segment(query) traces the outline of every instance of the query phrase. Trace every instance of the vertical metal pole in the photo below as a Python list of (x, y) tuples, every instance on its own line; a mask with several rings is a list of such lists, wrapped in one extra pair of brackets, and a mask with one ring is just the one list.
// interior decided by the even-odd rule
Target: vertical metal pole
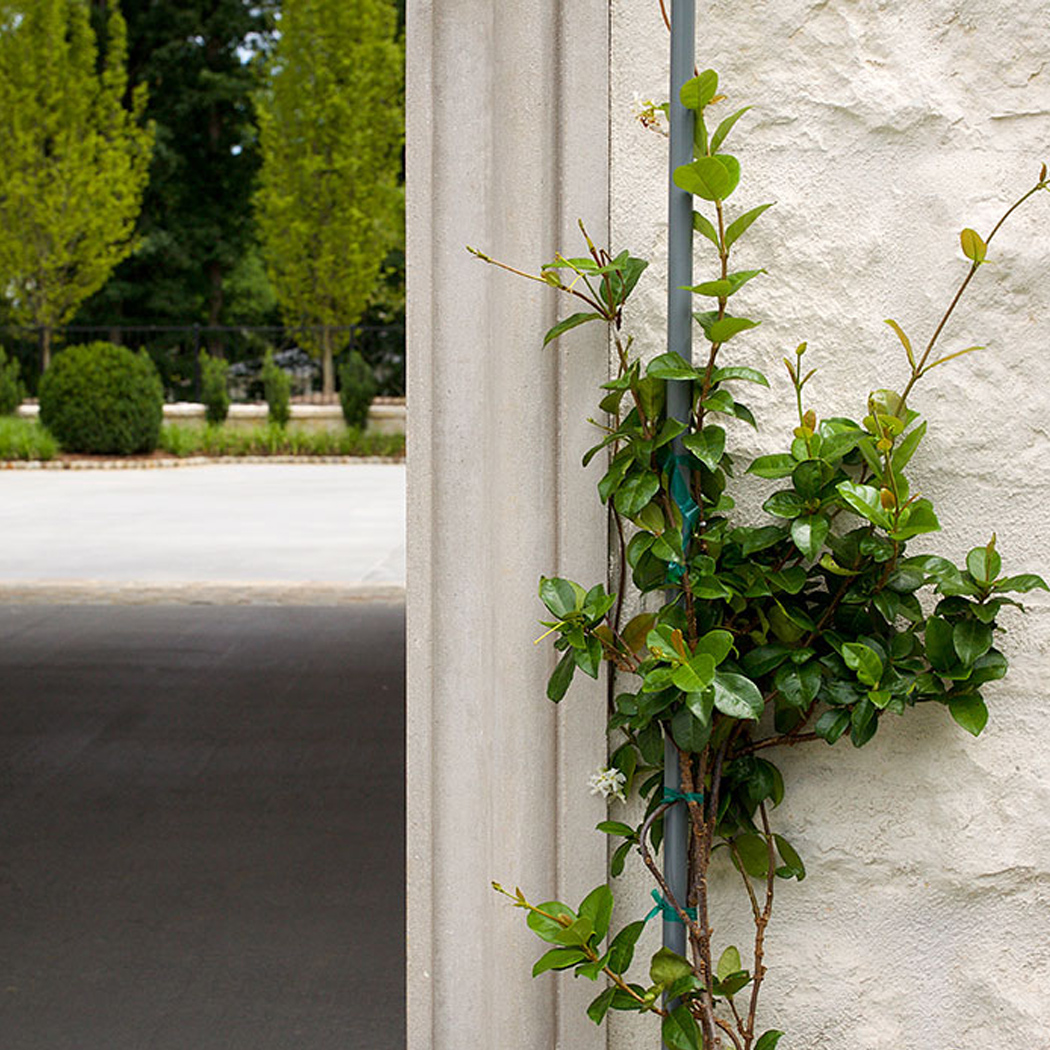
[[(676, 167), (693, 160), (694, 114), (681, 105), (679, 94), (681, 86), (693, 76), (695, 57), (695, 0), (672, 0), (671, 12), (669, 197), (668, 302), (668, 350), (676, 352), (687, 361), (691, 361), (692, 293), (681, 288), (692, 284), (692, 196), (674, 185), (672, 176)], [(664, 818), (664, 871), (670, 890), (684, 908), (686, 901), (688, 869), (686, 807), (682, 804), (671, 806)], [(691, 413), (691, 382), (668, 381), (667, 416), (687, 421)], [(665, 744), (664, 786), (673, 790), (681, 790), (677, 748), (668, 735)], [(664, 918), (663, 945), (681, 955), (686, 955), (686, 930), (683, 924)], [(676, 440), (674, 452), (682, 453), (680, 442)]]

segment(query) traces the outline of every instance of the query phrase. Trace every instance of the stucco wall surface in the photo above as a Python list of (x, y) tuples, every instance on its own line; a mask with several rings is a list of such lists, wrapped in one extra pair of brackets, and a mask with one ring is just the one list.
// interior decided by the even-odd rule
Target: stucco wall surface
[[(818, 374), (807, 389), (817, 414), (860, 416), (870, 388), (903, 386), (907, 366), (885, 318), (895, 318), (924, 345), (966, 270), (957, 235), (965, 225), (986, 234), (1010, 202), (1036, 182), (1041, 161), (1050, 161), (1050, 13), (1042, 0), (900, 3), (711, 0), (698, 15), (698, 64), (720, 72), (725, 114), (754, 103), (725, 145), (742, 162), (743, 178), (728, 207), (731, 216), (768, 200), (777, 202), (740, 242), (733, 269), (768, 268), (734, 299), (734, 309), (763, 323), (728, 346), (726, 361), (766, 369), (773, 386), (748, 397), (762, 429), (737, 433), (746, 457), (787, 447), (793, 403), (780, 359), (804, 339)], [(783, 1050), (965, 1050), (981, 1047), (1050, 1048), (1050, 705), (1046, 683), (1050, 642), (1050, 601), (1041, 591), (1026, 597), (1027, 616), (1007, 611), (1009, 678), (986, 688), (992, 720), (976, 741), (933, 706), (887, 721), (864, 750), (818, 743), (777, 757), (789, 790), (774, 820), (808, 863), (805, 882), (781, 884), (768, 944), (769, 973), (759, 1027), (784, 1028)], [(910, 547), (961, 557), (996, 530), (1006, 572), (1050, 571), (1047, 423), (1050, 397), (1050, 194), (1041, 194), (1009, 221), (941, 340), (945, 352), (980, 343), (988, 348), (933, 371), (910, 400), (929, 422), (929, 436), (911, 468), (912, 482), (934, 501), (944, 531)], [(657, 0), (612, 0), (612, 241), (652, 259), (630, 328), (648, 350), (663, 351), (666, 142), (634, 119), (632, 97), (667, 99), (667, 40)], [(623, 1050), (656, 1045), (647, 1024), (616, 1017), (611, 1045)], [(649, 885), (639, 876), (619, 893), (625, 918), (642, 910)], [(723, 872), (717, 891), (746, 920), (739, 886)], [(696, 280), (715, 276), (715, 261), (698, 240)], [(716, 943), (746, 943), (747, 924), (716, 931)], [(746, 512), (777, 484), (760, 483), (743, 502)]]

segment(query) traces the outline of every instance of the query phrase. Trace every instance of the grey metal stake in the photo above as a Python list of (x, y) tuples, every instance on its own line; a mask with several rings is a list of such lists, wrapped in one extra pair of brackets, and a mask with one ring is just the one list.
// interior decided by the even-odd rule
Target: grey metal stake
[[(695, 0), (672, 0), (671, 11), (669, 194), (668, 305), (668, 348), (691, 362), (692, 310), (692, 293), (682, 287), (692, 285), (692, 196), (674, 184), (672, 175), (676, 167), (693, 160), (694, 113), (680, 104), (680, 87), (693, 76), (695, 57)], [(670, 890), (684, 908), (686, 902), (688, 871), (687, 842), (687, 814), (685, 804), (670, 806), (664, 817), (664, 871)], [(667, 392), (668, 417), (687, 421), (691, 414), (691, 382), (669, 380)], [(677, 749), (669, 735), (665, 742), (664, 787), (676, 791), (682, 790)], [(681, 955), (686, 955), (686, 927), (665, 917), (663, 924), (663, 945)], [(677, 455), (684, 451), (677, 438), (673, 447)], [(684, 470), (684, 465), (676, 461), (675, 469)]]

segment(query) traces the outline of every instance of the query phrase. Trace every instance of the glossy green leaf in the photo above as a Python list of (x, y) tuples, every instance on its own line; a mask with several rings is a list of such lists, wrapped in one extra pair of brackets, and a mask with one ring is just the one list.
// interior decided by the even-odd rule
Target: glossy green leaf
[(695, 655), (687, 662), (674, 669), (671, 680), (677, 688), (687, 693), (702, 691), (712, 684), (715, 674), (715, 661), (708, 653), (700, 652)]
[(1003, 578), (995, 583), (993, 589), (997, 592), (1005, 592), (1026, 593), (1036, 589), (1050, 590), (1047, 584), (1040, 576), (1033, 574), (1022, 574)]
[(723, 629), (714, 629), (704, 634), (697, 642), (696, 653), (706, 653), (710, 655), (716, 665), (721, 663), (733, 649), (733, 636), (731, 632)]
[(866, 698), (853, 708), (851, 715), (851, 731), (850, 738), (853, 745), (859, 748), (868, 742), (875, 733), (878, 725), (878, 709)]
[(712, 374), (712, 380), (716, 383), (734, 380), (744, 380), (769, 388), (769, 382), (763, 374), (755, 368), (728, 366), (715, 369)]
[(1001, 571), (1001, 558), (992, 545), (990, 547), (980, 547), (972, 549), (968, 554), (966, 560), (967, 570), (979, 584), (986, 585), (995, 580)]
[(696, 110), (702, 109), (709, 104), (717, 92), (718, 82), (718, 74), (713, 70), (708, 69), (688, 80), (682, 86), (679, 93), (681, 104), (687, 109)]
[(791, 476), (798, 462), (790, 454), (773, 454), (759, 457), (753, 461), (748, 468), (748, 472), (767, 479), (776, 479)]
[(581, 916), (569, 926), (561, 929), (558, 933), (553, 933), (549, 939), (551, 942), (571, 947), (587, 945), (594, 932), (592, 921), (587, 917)]
[(695, 231), (700, 233), (708, 239), (717, 249), (719, 246), (719, 241), (717, 231), (712, 223), (707, 218), (697, 211), (693, 211), (693, 226)]
[(887, 513), (882, 507), (879, 489), (866, 485), (846, 481), (837, 484), (837, 490), (844, 503), (851, 509), (869, 521), (881, 527), (888, 528), (890, 523)]
[(825, 711), (818, 719), (814, 727), (815, 733), (830, 744), (834, 744), (851, 724), (850, 711), (843, 709)]
[(554, 577), (550, 578), (541, 576), (539, 586), (539, 596), (550, 612), (560, 620), (565, 619), (571, 616), (582, 608), (585, 593), (582, 588), (565, 579)]
[(807, 558), (815, 558), (820, 552), (830, 529), (830, 523), (827, 517), (820, 514), (813, 514), (800, 516), (792, 521), (791, 530), (791, 537), (798, 550)]
[(630, 965), (633, 959), (635, 946), (645, 927), (644, 921), (636, 921), (626, 926), (618, 932), (611, 942), (608, 966), (611, 971), (618, 974), (624, 973)]
[(602, 319), (602, 315), (595, 312), (578, 312), (563, 320), (548, 330), (544, 337), (543, 344), (545, 346), (566, 332), (589, 321)]
[(785, 1032), (777, 1030), (767, 1030), (758, 1040), (755, 1044), (754, 1050), (776, 1050), (777, 1044)]
[(719, 959), (716, 969), (716, 974), (719, 980), (723, 980), (731, 974), (738, 972), (742, 969), (742, 963), (739, 951), (735, 946), (730, 946), (725, 949)]
[(769, 870), (769, 847), (767, 841), (760, 835), (753, 833), (746, 833), (735, 838), (733, 842), (745, 872), (753, 877), (760, 878), (766, 877)]
[(955, 624), (953, 629), (952, 640), (955, 651), (963, 665), (969, 667), (979, 658), (990, 650), (992, 643), (992, 628), (982, 623), (970, 620), (964, 620)]
[(556, 948), (548, 951), (536, 962), (532, 970), (533, 977), (550, 970), (563, 970), (571, 967), (587, 959), (586, 953), (578, 949), (570, 948)]
[(964, 255), (975, 263), (981, 263), (986, 259), (987, 245), (978, 233), (970, 228), (964, 228), (960, 234), (960, 243)]
[(563, 699), (572, 681), (576, 668), (575, 652), (571, 648), (562, 657), (548, 680), (547, 689), (547, 695), (550, 700), (557, 703)]
[(687, 959), (667, 948), (663, 947), (653, 955), (650, 967), (650, 977), (653, 984), (664, 986), (670, 985), (681, 978), (693, 974), (693, 968)]
[(729, 274), (723, 279), (719, 279), (703, 282), (697, 285), (689, 286), (689, 290), (696, 294), (723, 299), (735, 294), (741, 287), (756, 276), (768, 272), (763, 269), (740, 271)]
[(1008, 668), (1008, 663), (1004, 655), (993, 648), (974, 662), (973, 671), (969, 680), (972, 685), (977, 686), (990, 681), (998, 680), (1006, 675)]
[(748, 211), (732, 222), (726, 230), (725, 238), (727, 250), (750, 226), (764, 211), (773, 206), (772, 202), (757, 207)]
[(941, 671), (947, 671), (955, 662), (957, 657), (954, 645), (954, 633), (953, 626), (942, 618), (934, 616), (929, 618), (926, 624), (924, 641), (927, 657), (934, 668)]
[(590, 892), (581, 903), (578, 912), (578, 916), (590, 918), (594, 933), (600, 940), (604, 938), (608, 930), (613, 908), (613, 896), (607, 885), (600, 885)]
[(718, 710), (732, 718), (756, 720), (760, 719), (764, 710), (764, 704), (761, 692), (755, 683), (745, 676), (733, 673), (717, 672), (713, 676), (714, 696), (714, 703)]
[(925, 421), (909, 432), (902, 440), (900, 444), (893, 452), (891, 461), (893, 470), (898, 473), (903, 470), (912, 457), (925, 434), (927, 426)]
[(734, 186), (731, 172), (721, 158), (710, 156), (704, 156), (675, 169), (673, 175), (674, 184), (689, 193), (710, 201), (722, 200), (729, 196)]
[(591, 1002), (587, 1009), (587, 1016), (596, 1024), (601, 1024), (605, 1017), (610, 1007), (618, 989), (614, 986), (610, 986)]
[(981, 733), (987, 723), (988, 713), (986, 706), (980, 694), (975, 693), (968, 695), (950, 698), (948, 702), (950, 715), (962, 728), (976, 737)]
[(791, 877), (795, 877), (799, 882), (805, 878), (805, 866), (799, 855), (787, 840), (779, 834), (774, 834), (774, 840), (778, 852), (785, 865), (791, 870)]
[[(557, 916), (563, 916), (572, 920), (576, 920), (576, 915), (567, 905), (559, 901), (548, 901), (537, 906), (538, 911), (530, 911), (527, 917), (527, 924), (537, 936), (549, 943), (557, 943), (557, 939), (567, 928), (555, 920)], [(549, 915), (556, 917), (554, 919), (546, 917)]]
[(618, 513), (626, 517), (633, 517), (649, 503), (659, 490), (659, 476), (652, 472), (629, 475), (620, 485), (613, 498), (614, 505)]
[(763, 504), (763, 509), (768, 513), (774, 516), (786, 518), (795, 518), (805, 513), (805, 501), (794, 490), (783, 490), (773, 494)]
[(702, 721), (693, 714), (689, 707), (684, 707), (677, 711), (671, 720), (670, 727), (672, 737), (676, 745), (683, 751), (697, 754), (703, 752), (709, 742), (711, 734), (711, 727), (710, 720)]
[(751, 106), (745, 106), (722, 120), (715, 131), (711, 136), (710, 145), (711, 152), (715, 153), (739, 118), (751, 108)]
[(920, 499), (913, 503), (902, 512), (900, 527), (888, 533), (891, 538), (899, 541), (906, 540), (918, 535), (940, 530), (940, 524), (933, 510), (931, 502), (926, 499)]
[(780, 665), (774, 677), (774, 686), (787, 703), (800, 710), (805, 710), (817, 696), (822, 682), (822, 676), (819, 665), (816, 660), (800, 665), (790, 662)]
[(682, 438), (682, 445), (711, 470), (716, 469), (724, 453), (726, 435), (724, 429), (716, 425), (705, 426), (702, 431), (692, 433)]
[(646, 375), (665, 380), (693, 380), (702, 379), (703, 373), (696, 369), (679, 354), (673, 351), (658, 356), (650, 361), (646, 369)]
[(664, 1044), (669, 1050), (702, 1050), (700, 1032), (696, 1021), (684, 1004), (678, 1006), (664, 1018), (662, 1024), (661, 1037)]
[(883, 665), (879, 656), (868, 646), (861, 643), (847, 643), (842, 646), (841, 655), (847, 666), (856, 673), (858, 680), (864, 684), (873, 687), (877, 686), (883, 674)]
[(757, 327), (761, 323), (745, 318), (728, 315), (719, 318), (716, 312), (708, 311), (694, 314), (695, 318), (701, 326), (707, 339), (714, 344), (723, 344), (741, 332)]

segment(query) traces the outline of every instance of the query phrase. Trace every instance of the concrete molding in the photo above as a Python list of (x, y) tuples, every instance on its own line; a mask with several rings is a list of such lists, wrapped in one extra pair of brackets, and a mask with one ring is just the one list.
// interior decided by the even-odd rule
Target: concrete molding
[(535, 587), (540, 574), (562, 574), (593, 583), (606, 577), (605, 515), (593, 493), (601, 463), (582, 472), (579, 457), (593, 439), (587, 423), (595, 386), (609, 374), (605, 333), (581, 329), (560, 350), (541, 350), (539, 337), (565, 307), (549, 291), (486, 267), (465, 253), (466, 243), (529, 269), (579, 243), (578, 216), (601, 241), (608, 232), (608, 154), (609, 6), (606, 0), (526, 0), (500, 5), (487, 0), (409, 0), (408, 75), (409, 442), (408, 685), (408, 1047), (412, 1050), (497, 1046), (502, 1050), (598, 1050), (606, 1036), (582, 1012), (595, 987), (588, 982), (533, 981), (529, 971), (539, 945), (523, 929), (522, 916), (491, 891), (490, 879), (520, 884), (530, 895), (558, 894), (575, 901), (604, 878), (605, 848), (592, 829), (606, 808), (586, 790), (586, 774), (604, 761), (604, 683), (581, 682), (557, 709), (545, 701), (545, 682), (553, 665), (549, 648), (530, 645), (540, 613)]

